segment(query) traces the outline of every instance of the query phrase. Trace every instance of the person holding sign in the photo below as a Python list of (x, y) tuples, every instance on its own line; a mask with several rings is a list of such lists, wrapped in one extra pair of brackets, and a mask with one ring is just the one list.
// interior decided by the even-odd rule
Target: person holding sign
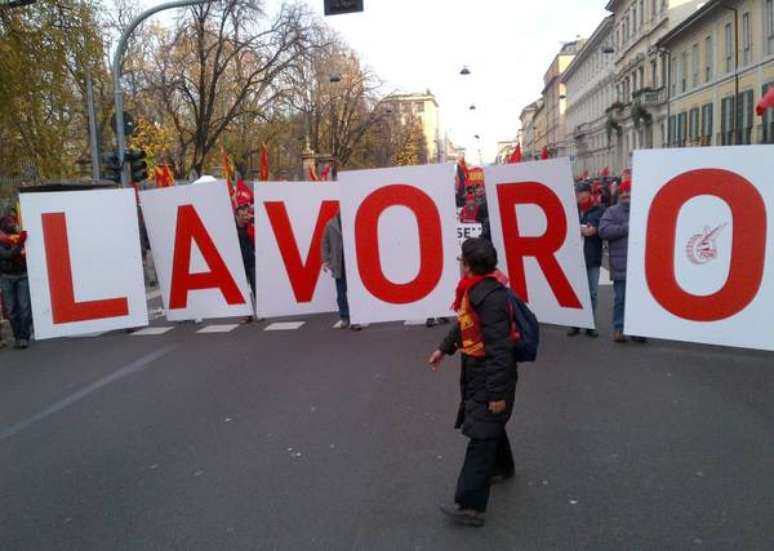
[(323, 239), (321, 243), (321, 254), (325, 271), (329, 272), (334, 279), (336, 284), (337, 302), (340, 321), (338, 327), (345, 329), (349, 328), (356, 332), (362, 330), (362, 326), (355, 324), (350, 325), (350, 318), (344, 257), (343, 239), (340, 212), (335, 217), (329, 220), (326, 226)]
[(24, 247), (26, 239), (26, 232), (19, 230), (15, 214), (10, 214), (0, 221), (0, 287), (3, 301), (11, 326), (15, 341), (15, 348), (26, 349), (29, 345), (29, 341), (32, 330), (32, 317), (28, 278)]
[[(625, 343), (624, 324), (629, 226), (631, 189), (631, 180), (624, 180), (618, 188), (619, 202), (605, 212), (600, 221), (599, 230), (600, 237), (608, 241), (609, 247), (610, 270), (614, 288), (614, 298), (613, 319), (614, 341), (618, 343)], [(644, 337), (633, 337), (634, 342), (647, 342)]]
[[(605, 211), (604, 207), (596, 202), (592, 193), (592, 185), (586, 181), (576, 183), (576, 197), (580, 219), (580, 226), (584, 249), (584, 257), (588, 279), (593, 315), (596, 311), (601, 262), (602, 262), (602, 241), (598, 233), (600, 221)], [(597, 338), (599, 334), (596, 329), (586, 329), (586, 335)], [(580, 328), (574, 327), (569, 330), (568, 336), (577, 336), (580, 332)]]
[(469, 439), (464, 463), (458, 480), (454, 506), (441, 506), (441, 511), (457, 523), (474, 526), (484, 525), (491, 483), (513, 477), (514, 469), (512, 453), (505, 427), (513, 411), (518, 374), (514, 356), (512, 313), (506, 288), (499, 279), (496, 270), (498, 258), (494, 246), (485, 239), (471, 238), (462, 245), (461, 265), (463, 276), (458, 285), (454, 307), (458, 315), (458, 322), (430, 358), (429, 362), (435, 372), (444, 355), (452, 355), (459, 349), (462, 357), (461, 392), (462, 402), (459, 408), (455, 428), (460, 428)]

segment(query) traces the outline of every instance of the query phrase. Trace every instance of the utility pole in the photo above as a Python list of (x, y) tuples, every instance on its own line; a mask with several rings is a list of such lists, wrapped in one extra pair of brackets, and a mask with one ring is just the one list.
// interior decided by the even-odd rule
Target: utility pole
[(134, 30), (146, 19), (155, 14), (169, 9), (199, 5), (211, 2), (211, 0), (177, 0), (161, 4), (147, 10), (135, 18), (123, 32), (118, 43), (113, 59), (112, 72), (114, 95), (118, 162), (121, 169), (121, 187), (128, 187), (129, 175), (125, 165), (126, 139), (124, 128), (123, 94), (121, 88), (121, 72), (124, 54), (127, 47), (129, 38)]
[(93, 84), (90, 72), (87, 71), (86, 78), (87, 91), (88, 111), (89, 123), (90, 145), (91, 162), (92, 168), (92, 183), (97, 183), (100, 178), (99, 153), (98, 149), (96, 119), (93, 88)]

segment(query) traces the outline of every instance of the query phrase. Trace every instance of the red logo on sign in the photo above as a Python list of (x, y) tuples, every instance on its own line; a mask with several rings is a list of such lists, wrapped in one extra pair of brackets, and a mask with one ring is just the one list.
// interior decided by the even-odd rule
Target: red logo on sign
[(712, 229), (706, 225), (703, 232), (693, 235), (689, 240), (686, 246), (686, 254), (690, 263), (698, 265), (705, 264), (717, 259), (718, 255), (718, 250), (716, 241), (720, 233), (728, 224), (726, 223)]

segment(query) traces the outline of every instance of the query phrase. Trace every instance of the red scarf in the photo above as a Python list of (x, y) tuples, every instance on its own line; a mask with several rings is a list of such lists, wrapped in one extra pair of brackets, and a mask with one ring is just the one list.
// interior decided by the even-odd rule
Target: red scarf
[(456, 289), (455, 298), (452, 308), (455, 311), (459, 311), (464, 295), (474, 286), (486, 278), (492, 278), (496, 280), (504, 286), (508, 286), (509, 280), (507, 276), (499, 270), (496, 270), (488, 274), (476, 276), (470, 276), (461, 278)]
[(592, 196), (587, 199), (580, 203), (579, 202), (579, 207), (582, 214), (584, 214), (590, 210), (594, 205), (594, 197)]

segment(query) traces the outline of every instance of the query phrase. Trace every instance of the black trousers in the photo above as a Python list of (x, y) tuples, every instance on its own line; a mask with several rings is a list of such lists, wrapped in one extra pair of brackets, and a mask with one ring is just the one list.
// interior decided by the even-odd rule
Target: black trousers
[(491, 478), (496, 475), (511, 476), (514, 471), (514, 465), (511, 446), (504, 428), (501, 435), (498, 439), (470, 439), (467, 447), (464, 464), (460, 473), (456, 490), (455, 501), (461, 508), (485, 512), (488, 504)]

